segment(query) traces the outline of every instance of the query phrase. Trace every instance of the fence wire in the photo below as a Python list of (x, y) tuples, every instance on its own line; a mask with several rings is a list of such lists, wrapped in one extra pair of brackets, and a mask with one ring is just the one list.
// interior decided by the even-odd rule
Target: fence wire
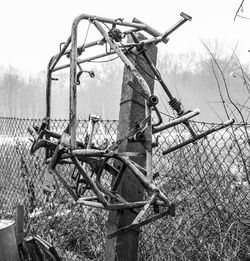
[[(153, 162), (153, 171), (157, 177), (154, 182), (166, 193), (171, 201), (176, 203), (176, 216), (163, 218), (144, 226), (140, 234), (139, 251), (139, 261), (160, 260), (247, 260), (250, 256), (250, 172), (249, 143), (247, 132), (250, 126), (234, 125), (214, 133), (203, 139), (163, 156), (163, 151), (187, 139), (189, 135), (185, 127), (178, 125), (159, 134), (159, 146), (154, 149)], [(25, 232), (30, 235), (39, 235), (54, 245), (64, 260), (104, 260), (104, 253), (106, 237), (106, 223), (108, 215), (107, 211), (76, 205), (69, 199), (69, 195), (56, 180), (56, 192), (50, 195), (44, 193), (42, 187), (46, 166), (43, 161), (45, 150), (40, 150), (31, 156), (29, 152), (31, 143), (27, 128), (35, 124), (40, 125), (40, 120), (8, 118), (0, 118), (0, 218), (13, 218), (17, 204), (23, 204), (26, 210), (25, 223)], [(110, 141), (115, 141), (118, 121), (103, 121), (104, 128)], [(50, 125), (53, 131), (62, 132), (69, 123), (65, 120), (53, 120)], [(73, 170), (71, 166), (65, 165), (59, 169), (73, 187), (71, 176)], [(83, 139), (87, 130), (87, 121), (78, 121), (78, 138)], [(213, 128), (215, 124), (197, 123), (193, 126), (198, 133)], [(102, 137), (97, 131), (94, 135), (96, 144), (101, 143)]]

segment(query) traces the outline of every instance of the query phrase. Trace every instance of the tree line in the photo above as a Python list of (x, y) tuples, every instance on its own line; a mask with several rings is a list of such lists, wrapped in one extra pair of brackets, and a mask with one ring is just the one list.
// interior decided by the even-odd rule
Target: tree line
[[(248, 115), (248, 100), (249, 94), (248, 81), (249, 69), (246, 65), (242, 65), (237, 57), (234, 53), (230, 55), (224, 55), (222, 50), (217, 47), (211, 51), (219, 66), (217, 66), (209, 53), (202, 54), (191, 53), (187, 54), (175, 55), (167, 53), (159, 52), (158, 61), (158, 67), (164, 80), (173, 94), (182, 101), (183, 106), (186, 110), (198, 107), (202, 112), (197, 120), (213, 122), (219, 122), (225, 119), (225, 104), (230, 102), (227, 94), (229, 91), (231, 99), (239, 106), (242, 111)], [(87, 74), (82, 74), (80, 80), (78, 87), (78, 114), (81, 119), (86, 119), (89, 113), (93, 113), (98, 114), (105, 119), (118, 119), (123, 69), (123, 65), (118, 59), (108, 63), (93, 64), (92, 69), (96, 75), (93, 79)], [(46, 72), (44, 71), (38, 74), (26, 77), (14, 67), (11, 66), (7, 68), (0, 68), (0, 116), (10, 117), (31, 118), (41, 118), (45, 116), (45, 104)], [(55, 73), (54, 78), (58, 78), (58, 81), (53, 81), (52, 90), (52, 118), (58, 118), (67, 119), (69, 112), (69, 71), (60, 71), (59, 73)], [(168, 99), (163, 93), (157, 80), (155, 86), (155, 94), (160, 98), (159, 107), (164, 114), (169, 115), (173, 113), (168, 105)], [(234, 109), (231, 108), (231, 114), (234, 115)]]

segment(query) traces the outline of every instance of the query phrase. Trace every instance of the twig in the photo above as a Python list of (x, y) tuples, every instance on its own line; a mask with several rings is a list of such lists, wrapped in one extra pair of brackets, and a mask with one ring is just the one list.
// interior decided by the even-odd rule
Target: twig
[(245, 0), (242, 0), (242, 1), (236, 12), (234, 17), (234, 21), (236, 20), (236, 16), (237, 17), (240, 10), (243, 6), (243, 4)]
[[(217, 67), (220, 73), (223, 80), (227, 95), (228, 98), (230, 102), (238, 112), (242, 120), (243, 124), (243, 128), (244, 128), (247, 141), (248, 145), (250, 145), (250, 141), (249, 136), (246, 125), (245, 120), (241, 112), (231, 98), (227, 84), (224, 74), (221, 68), (213, 54), (207, 45), (203, 42), (203, 44), (209, 53)], [(244, 169), (246, 174), (246, 178), (248, 182), (249, 186), (250, 184), (250, 180), (248, 168), (245, 161), (243, 156), (242, 151), (236, 137), (235, 133), (233, 132), (235, 140), (239, 150), (239, 153), (241, 157)], [(214, 74), (214, 75), (216, 79), (218, 87), (219, 85), (219, 81), (216, 74)], [(226, 109), (225, 110), (229, 120), (229, 118), (228, 113)], [(223, 102), (224, 108), (226, 108), (224, 104), (224, 102), (226, 101), (222, 100)], [(221, 94), (221, 90), (219, 86), (220, 95)], [(215, 70), (212, 71), (215, 72)], [(213, 67), (213, 64), (212, 65)]]
[(213, 60), (212, 63), (212, 68), (214, 76), (216, 80), (217, 85), (219, 92), (219, 93), (223, 106), (228, 119), (229, 119), (229, 115), (225, 105), (225, 101), (223, 96), (222, 93), (218, 77), (217, 77), (213, 63)]

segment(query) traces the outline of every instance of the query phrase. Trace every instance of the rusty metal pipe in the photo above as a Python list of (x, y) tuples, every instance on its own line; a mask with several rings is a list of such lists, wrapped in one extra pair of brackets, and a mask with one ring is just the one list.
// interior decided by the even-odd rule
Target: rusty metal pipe
[(177, 145), (170, 148), (169, 149), (162, 152), (162, 155), (165, 155), (182, 147), (191, 143), (195, 142), (195, 141), (203, 138), (210, 134), (215, 132), (228, 126), (233, 124), (234, 122), (234, 120), (232, 119), (223, 123), (223, 124), (219, 126), (208, 130), (203, 133), (196, 135), (196, 137), (185, 141), (180, 144)]
[(198, 109), (194, 109), (194, 110), (179, 117), (164, 124), (158, 127), (153, 128), (153, 134), (157, 133), (164, 130), (174, 126), (185, 121), (186, 121), (191, 118), (199, 114), (200, 112), (200, 110)]
[[(145, 23), (140, 20), (136, 18), (135, 17), (132, 21), (132, 22), (137, 23), (145, 24), (146, 26), (147, 27), (143, 30), (146, 32), (155, 37), (156, 37), (163, 35), (158, 31)], [(169, 39), (168, 40), (166, 36), (165, 38), (162, 39), (162, 42), (167, 43)]]
[(126, 164), (129, 169), (133, 172), (136, 177), (140, 182), (144, 188), (148, 191), (149, 190), (152, 192), (156, 192), (158, 193), (158, 197), (164, 201), (166, 206), (170, 206), (171, 204), (170, 202), (164, 194), (151, 182), (146, 178), (145, 177), (135, 166), (129, 159), (125, 157), (121, 157), (117, 156), (117, 158)]
[(128, 27), (132, 27), (140, 29), (145, 29), (147, 26), (145, 24), (141, 24), (130, 22), (123, 21), (123, 19), (112, 19), (98, 16), (86, 14), (82, 14), (78, 16), (77, 16), (74, 21), (73, 23), (78, 24), (81, 20), (98, 21), (111, 24), (114, 25), (124, 26)]
[(56, 55), (55, 54), (54, 59), (49, 69), (51, 71), (52, 71), (60, 59), (65, 53), (65, 52), (71, 41), (71, 37), (69, 37), (65, 43), (63, 47), (60, 52)]
[(109, 204), (108, 203), (105, 207), (102, 203), (96, 202), (91, 201), (80, 198), (79, 198), (77, 202), (78, 204), (82, 204), (88, 206), (105, 209), (110, 210), (114, 210), (112, 211), (119, 210), (128, 209), (139, 208), (143, 207), (147, 202), (148, 201), (143, 201), (127, 203)]
[[(94, 60), (108, 56), (115, 54), (115, 52), (112, 52), (108, 53), (104, 53), (97, 55), (93, 56), (83, 59), (77, 61), (77, 64), (81, 64), (86, 62), (90, 62)], [(57, 67), (53, 69), (53, 72), (67, 68), (71, 67), (70, 66), (70, 64), (64, 64), (66, 65), (62, 65)]]
[(105, 206), (108, 204), (107, 200), (105, 199), (100, 191), (92, 179), (88, 175), (85, 171), (81, 164), (77, 158), (77, 157), (74, 156), (71, 158), (74, 163), (84, 178), (88, 184), (92, 189), (100, 202)]
[(164, 38), (168, 36), (176, 30), (182, 25), (186, 22), (189, 21), (193, 20), (192, 19), (192, 17), (182, 12), (181, 11), (180, 16), (183, 18), (180, 21), (175, 24), (172, 28), (165, 32), (163, 34), (161, 37), (162, 38)]
[(89, 149), (76, 149), (71, 152), (72, 157), (73, 156), (80, 157), (78, 156), (87, 157), (105, 157), (112, 156), (115, 154), (106, 150)]
[(103, 28), (99, 22), (95, 21), (94, 20), (94, 24), (98, 30), (104, 37), (110, 46), (118, 55), (125, 65), (130, 71), (137, 79), (143, 90), (144, 94), (145, 95), (149, 97), (150, 95), (151, 97), (151, 92), (149, 87), (147, 83), (134, 66), (120, 49), (117, 44), (114, 43), (110, 38), (107, 33)]
[[(151, 92), (149, 87), (146, 81), (145, 80), (126, 56), (119, 48), (120, 47), (113, 42), (110, 38), (99, 22), (95, 21), (93, 23), (99, 31), (104, 37), (111, 47), (118, 55), (125, 65), (134, 76), (135, 76), (142, 88), (143, 94), (144, 96), (149, 97), (151, 96)], [(151, 122), (151, 117), (148, 123), (147, 123), (145, 131), (146, 137), (146, 166), (147, 174), (149, 179), (152, 179), (152, 148), (150, 140), (151, 138), (152, 131)], [(151, 116), (152, 107), (148, 106), (148, 105), (146, 101), (145, 102), (145, 115), (146, 117)]]

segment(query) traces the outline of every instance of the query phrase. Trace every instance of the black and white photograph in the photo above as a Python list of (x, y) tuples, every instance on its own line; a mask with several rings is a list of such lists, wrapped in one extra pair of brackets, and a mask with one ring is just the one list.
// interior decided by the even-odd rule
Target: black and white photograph
[(250, 0), (213, 0), (137, 1), (93, 0), (89, 1), (43, 0), (8, 0), (0, 3), (0, 247), (0, 261), (250, 261)]

